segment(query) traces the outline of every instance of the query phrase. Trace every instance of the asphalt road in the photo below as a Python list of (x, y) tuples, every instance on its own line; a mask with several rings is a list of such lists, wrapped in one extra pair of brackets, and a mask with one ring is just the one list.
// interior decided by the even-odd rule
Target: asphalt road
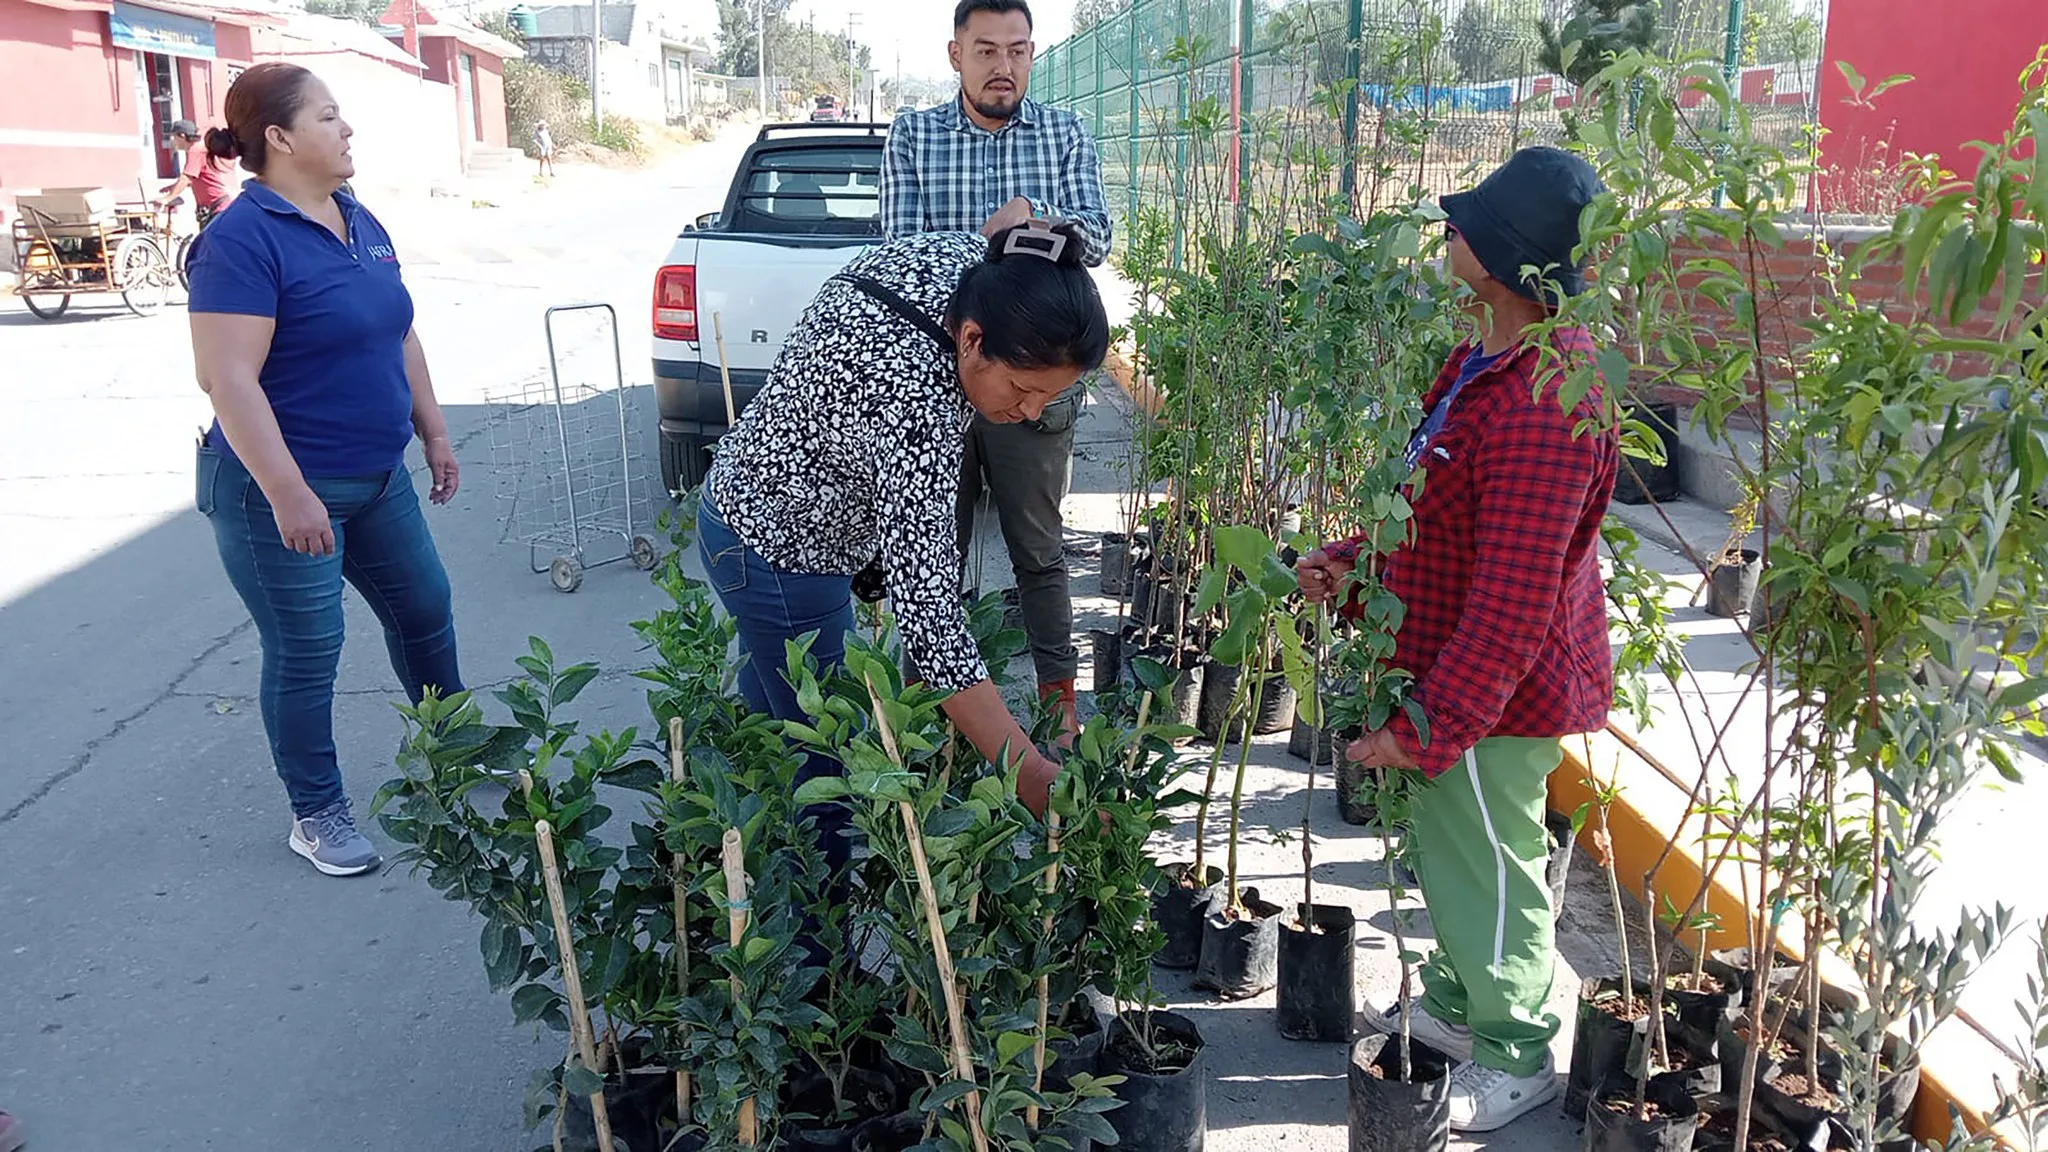
[[(258, 649), (247, 614), (224, 580), (208, 528), (192, 508), (192, 450), (210, 408), (195, 386), (182, 307), (142, 320), (119, 312), (118, 298), (84, 298), (58, 323), (37, 322), (11, 297), (0, 308), (0, 712), (10, 729), (0, 751), (0, 1107), (27, 1119), (37, 1148), (69, 1152), (211, 1149), (530, 1149), (517, 1109), (530, 1070), (556, 1057), (557, 1040), (512, 1025), (505, 1001), (485, 989), (472, 917), (402, 872), (343, 882), (319, 876), (286, 850), (289, 813), (269, 763), (255, 701)], [(429, 517), (454, 582), (464, 670), (473, 686), (507, 679), (529, 633), (546, 636), (562, 657), (627, 667), (638, 643), (626, 625), (657, 607), (650, 584), (628, 564), (594, 569), (576, 595), (560, 595), (527, 568), (528, 548), (503, 539), (493, 455), (512, 462), (530, 445), (531, 424), (489, 424), (485, 399), (532, 388), (548, 378), (541, 315), (550, 304), (602, 299), (619, 309), (629, 406), (641, 428), (652, 424), (644, 325), (652, 273), (682, 223), (717, 207), (747, 136), (736, 134), (639, 173), (571, 172), (546, 190), (508, 185), (487, 209), (456, 200), (378, 208), (395, 235), (466, 478), (458, 500)], [(360, 810), (392, 772), (395, 685), (373, 617), (353, 594), (335, 718), (349, 791)], [(570, 381), (610, 381), (609, 345), (571, 317), (562, 334)], [(640, 693), (617, 671), (589, 691), (590, 724), (629, 723)]]

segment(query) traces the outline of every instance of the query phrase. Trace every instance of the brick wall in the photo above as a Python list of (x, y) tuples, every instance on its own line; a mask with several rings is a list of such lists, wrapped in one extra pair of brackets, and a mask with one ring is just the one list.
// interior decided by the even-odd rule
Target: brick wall
[[(1814, 316), (1818, 294), (1832, 290), (1821, 279), (1826, 262), (1816, 248), (1820, 241), (1847, 256), (1876, 235), (1871, 229), (1836, 228), (1817, 234), (1814, 229), (1787, 227), (1785, 246), (1775, 250), (1759, 248), (1754, 254), (1736, 251), (1720, 237), (1686, 238), (1672, 244), (1673, 265), (1682, 266), (1694, 260), (1713, 256), (1731, 262), (1745, 279), (1755, 268), (1758, 324), (1767, 377), (1775, 387), (1788, 379), (1787, 358), (1811, 335), (1803, 325)], [(1924, 288), (1908, 299), (1898, 258), (1893, 256), (1869, 266), (1858, 280), (1843, 286), (1860, 301), (1882, 303), (1895, 318), (1903, 319), (1926, 302)], [(1748, 339), (1729, 313), (1709, 298), (1691, 294), (1679, 305), (1735, 341)], [(1994, 334), (1999, 303), (1997, 295), (1987, 298), (1963, 325), (1941, 327), (1957, 335), (1983, 338)], [(2021, 298), (2037, 308), (2048, 295), (2041, 270), (2032, 274)], [(1688, 408), (1696, 399), (1695, 393), (1681, 388), (1659, 387), (1653, 393)], [(1681, 278), (1684, 289), (1697, 284), (1703, 277), (1696, 274)], [(1962, 364), (1964, 371), (1981, 370), (1981, 365)]]

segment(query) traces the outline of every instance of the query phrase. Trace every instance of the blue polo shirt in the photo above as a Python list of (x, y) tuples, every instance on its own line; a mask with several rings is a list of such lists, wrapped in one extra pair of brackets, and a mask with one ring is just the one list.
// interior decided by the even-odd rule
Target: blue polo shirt
[[(346, 193), (334, 195), (347, 223), (347, 244), (258, 180), (250, 180), (243, 193), (199, 235), (189, 261), (190, 311), (268, 317), (276, 326), (259, 380), (290, 451), (306, 477), (372, 476), (400, 466), (413, 433), (411, 392), (404, 368), (403, 344), (415, 314), (390, 237), (375, 217)], [(207, 437), (211, 447), (232, 454), (217, 422)]]

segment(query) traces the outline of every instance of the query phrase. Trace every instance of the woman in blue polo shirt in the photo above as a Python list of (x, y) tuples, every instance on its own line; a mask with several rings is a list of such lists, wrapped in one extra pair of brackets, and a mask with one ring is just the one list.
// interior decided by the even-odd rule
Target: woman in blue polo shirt
[(343, 637), (343, 581), (357, 587), (383, 624), (392, 665), (415, 703), (429, 686), (445, 694), (461, 690), (449, 582), (422, 513), (404, 455), (414, 434), (423, 440), (436, 505), (456, 494), (460, 477), (390, 238), (378, 221), (340, 187), (354, 173), (347, 127), (327, 86), (303, 67), (269, 62), (244, 71), (226, 94), (226, 128), (208, 132), (208, 150), (220, 159), (237, 159), (256, 177), (197, 241), (190, 265), (190, 310), (197, 375), (218, 417), (198, 448), (196, 505), (212, 524), (225, 570), (256, 623), (262, 644), (261, 709), (273, 757), (294, 811), (289, 846), (325, 875), (354, 875), (375, 869), (380, 857), (354, 824), (333, 740), (333, 690)]

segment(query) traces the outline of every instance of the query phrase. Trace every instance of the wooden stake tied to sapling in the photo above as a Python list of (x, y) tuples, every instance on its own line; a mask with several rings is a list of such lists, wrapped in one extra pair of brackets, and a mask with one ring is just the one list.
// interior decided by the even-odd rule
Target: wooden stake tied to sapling
[[(545, 890), (554, 923), (565, 992), (569, 1001), (571, 1029), (582, 1066), (601, 1077), (602, 1069), (598, 1062), (562, 886), (552, 829), (548, 820), (536, 822), (535, 831), (541, 857)], [(612, 1148), (612, 1132), (601, 1079), (599, 1086), (589, 1097), (600, 1148)]]
[[(722, 840), (722, 866), (726, 888), (729, 924), (729, 944), (736, 949), (741, 947), (749, 919), (750, 904), (747, 898), (743, 839), (738, 829), (727, 829)], [(758, 1143), (755, 1100), (750, 1097), (741, 1101), (738, 1116), (739, 1139), (742, 1146), (753, 1147)], [(730, 978), (731, 995), (736, 1007), (744, 992), (740, 977), (735, 975)]]

